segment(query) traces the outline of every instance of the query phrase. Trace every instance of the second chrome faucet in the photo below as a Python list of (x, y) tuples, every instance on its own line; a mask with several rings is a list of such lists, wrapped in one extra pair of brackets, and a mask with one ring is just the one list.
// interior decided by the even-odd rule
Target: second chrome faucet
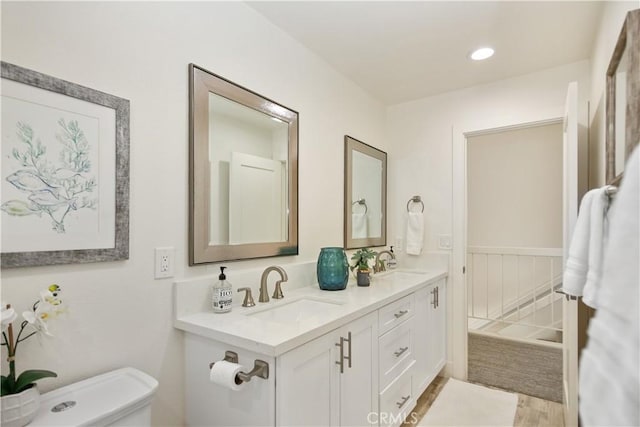
[(267, 279), (270, 272), (275, 271), (280, 275), (280, 280), (276, 281), (274, 292), (272, 296), (275, 299), (279, 299), (283, 298), (283, 295), (281, 287), (281, 282), (286, 282), (288, 278), (287, 274), (283, 268), (278, 266), (271, 266), (266, 268), (262, 274), (260, 284), (259, 302), (269, 302), (269, 299), (267, 285)]

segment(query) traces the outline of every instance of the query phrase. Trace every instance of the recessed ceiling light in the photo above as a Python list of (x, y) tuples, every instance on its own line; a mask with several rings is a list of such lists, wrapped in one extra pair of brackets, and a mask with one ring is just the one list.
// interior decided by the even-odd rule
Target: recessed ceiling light
[(470, 57), (474, 60), (478, 61), (486, 59), (494, 55), (494, 49), (493, 49), (489, 47), (484, 47), (476, 50), (471, 53)]

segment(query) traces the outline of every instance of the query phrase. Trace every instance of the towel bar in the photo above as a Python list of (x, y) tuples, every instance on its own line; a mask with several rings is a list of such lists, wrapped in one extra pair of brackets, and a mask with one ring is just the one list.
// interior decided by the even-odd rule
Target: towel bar
[(407, 212), (411, 212), (409, 208), (411, 203), (419, 203), (422, 205), (422, 209), (421, 211), (423, 214), (424, 210), (424, 204), (421, 199), (421, 196), (416, 195), (409, 199), (409, 200), (407, 203)]
[(364, 198), (357, 200), (353, 202), (352, 201), (352, 206), (356, 204), (363, 205), (364, 205), (365, 209), (365, 215), (368, 211), (368, 207)]

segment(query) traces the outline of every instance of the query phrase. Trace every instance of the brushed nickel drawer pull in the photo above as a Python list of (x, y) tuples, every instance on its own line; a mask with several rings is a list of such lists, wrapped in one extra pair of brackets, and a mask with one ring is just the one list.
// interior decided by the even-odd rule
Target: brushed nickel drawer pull
[(402, 402), (396, 402), (396, 405), (399, 407), (397, 408), (402, 408), (409, 400), (410, 399), (410, 395), (409, 395), (402, 397)]
[(400, 348), (398, 351), (394, 352), (394, 355), (397, 357), (399, 357), (405, 352), (409, 349), (408, 345), (407, 347)]
[(339, 361), (334, 362), (340, 366), (340, 374), (344, 373), (344, 338), (340, 336), (340, 343), (336, 343), (335, 346), (339, 346), (340, 348), (340, 356)]
[(344, 357), (348, 360), (348, 367), (351, 368), (352, 366), (352, 355), (351, 336), (351, 332), (348, 332), (348, 338), (344, 339), (344, 340), (348, 342), (348, 356)]
[(395, 318), (397, 319), (403, 316), (409, 312), (409, 310), (402, 310), (397, 313), (394, 314)]

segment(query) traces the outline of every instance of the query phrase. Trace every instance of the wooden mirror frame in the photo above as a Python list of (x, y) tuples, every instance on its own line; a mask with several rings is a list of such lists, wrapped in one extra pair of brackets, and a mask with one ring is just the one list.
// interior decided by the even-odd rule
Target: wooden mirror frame
[[(387, 207), (387, 153), (355, 139), (345, 134), (344, 141), (344, 147), (345, 151), (344, 160), (344, 167), (345, 171), (344, 182), (344, 245), (345, 249), (352, 249), (375, 246), (385, 246), (387, 241), (387, 229), (386, 225)], [(382, 162), (381, 193), (381, 235), (378, 237), (371, 237), (356, 239), (352, 237), (352, 189), (353, 165), (352, 160), (354, 151), (358, 151), (381, 161)]]
[(616, 78), (616, 73), (623, 54), (626, 50), (628, 58), (626, 89), (625, 134), (625, 161), (629, 157), (634, 148), (640, 141), (640, 12), (640, 8), (627, 13), (606, 74), (606, 183), (612, 185), (618, 185), (624, 172), (615, 170), (616, 145), (615, 134), (616, 130), (615, 126), (616, 108), (615, 100)]
[[(298, 113), (269, 99), (193, 64), (189, 64), (189, 257), (189, 266), (193, 265), (225, 261), (278, 256), (298, 255)], [(212, 245), (210, 239), (211, 174), (209, 160), (209, 93), (214, 93), (245, 106), (251, 108), (288, 124), (288, 168), (287, 179), (288, 203), (287, 240), (277, 242)]]

